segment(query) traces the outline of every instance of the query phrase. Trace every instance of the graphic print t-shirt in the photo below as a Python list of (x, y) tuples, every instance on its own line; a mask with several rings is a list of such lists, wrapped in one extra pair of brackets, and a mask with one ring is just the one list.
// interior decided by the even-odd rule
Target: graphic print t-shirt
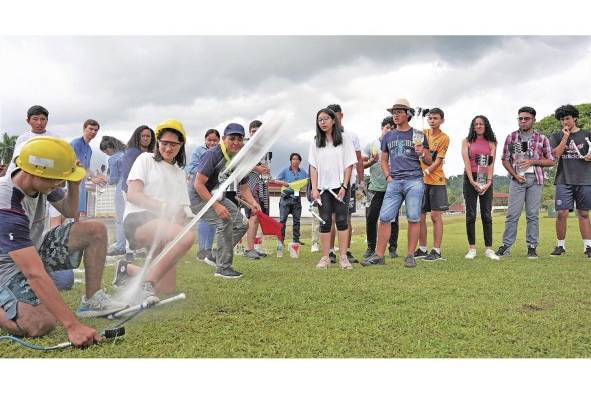
[(423, 132), (416, 129), (412, 128), (403, 132), (396, 129), (389, 132), (382, 138), (381, 151), (389, 153), (390, 175), (395, 179), (402, 180), (422, 178), (423, 175), (420, 164), (419, 156), (415, 151), (415, 146), (413, 140), (413, 134), (422, 135), (422, 144), (425, 150), (429, 148), (427, 138)]
[[(554, 184), (583, 185), (591, 185), (591, 163), (580, 158), (577, 152), (577, 148), (581, 155), (585, 156), (589, 151), (589, 147), (585, 137), (591, 141), (591, 131), (580, 130), (571, 134), (568, 138), (566, 146), (558, 162), (555, 180)], [(550, 144), (553, 149), (560, 144), (563, 135), (562, 130), (551, 135), (550, 140)]]

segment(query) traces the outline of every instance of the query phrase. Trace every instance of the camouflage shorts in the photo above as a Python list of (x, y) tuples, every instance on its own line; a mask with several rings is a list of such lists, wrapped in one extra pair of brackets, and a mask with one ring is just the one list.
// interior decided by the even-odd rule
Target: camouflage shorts
[[(82, 251), (69, 252), (68, 244), (71, 227), (74, 223), (68, 223), (56, 227), (48, 232), (45, 236), (42, 244), (38, 252), (47, 272), (66, 270), (76, 268), (80, 265), (82, 255)], [(35, 306), (39, 305), (40, 301), (28, 283), (24, 275), (19, 271), (4, 285), (0, 287), (0, 307), (5, 311), (7, 319), (15, 319), (17, 312), (17, 302), (23, 302)]]

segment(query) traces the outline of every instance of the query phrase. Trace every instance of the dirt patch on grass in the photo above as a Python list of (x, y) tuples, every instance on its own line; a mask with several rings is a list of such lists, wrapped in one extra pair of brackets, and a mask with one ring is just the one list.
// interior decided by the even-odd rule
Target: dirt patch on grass
[(529, 313), (541, 312), (541, 311), (553, 309), (554, 308), (554, 304), (546, 302), (540, 302), (536, 304), (523, 304), (520, 308), (522, 312)]

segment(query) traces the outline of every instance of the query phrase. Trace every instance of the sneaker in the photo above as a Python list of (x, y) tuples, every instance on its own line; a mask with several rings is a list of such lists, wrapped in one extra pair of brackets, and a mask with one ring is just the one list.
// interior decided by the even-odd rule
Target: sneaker
[(430, 253), (423, 259), (426, 261), (432, 261), (443, 260), (441, 253), (439, 253), (433, 249), (432, 249)]
[(318, 264), (317, 263), (316, 268), (321, 269), (327, 269), (330, 264), (330, 260), (329, 257), (325, 256), (323, 256), (320, 260)]
[(390, 247), (389, 250), (389, 257), (391, 258), (395, 258), (399, 257), (397, 253), (397, 249), (395, 248)]
[(564, 247), (562, 246), (556, 246), (550, 255), (554, 257), (564, 255), (562, 254), (566, 254), (566, 251)]
[(115, 268), (113, 281), (112, 284), (116, 288), (125, 286), (127, 284), (129, 277), (127, 270), (128, 261), (124, 258), (118, 261)]
[(337, 263), (336, 262), (336, 254), (332, 251), (330, 251), (329, 254), (330, 263), (333, 264)]
[(587, 258), (591, 258), (591, 246), (586, 246), (585, 252), (584, 253)]
[(112, 245), (108, 250), (106, 255), (110, 257), (114, 256), (118, 256), (125, 255), (126, 251), (125, 249), (118, 249)]
[(208, 250), (206, 255), (204, 259), (203, 260), (205, 263), (213, 267), (216, 267), (216, 259), (211, 250)]
[(381, 265), (385, 265), (385, 261), (384, 257), (379, 256), (374, 253), (373, 255), (368, 257), (368, 258), (363, 259), (361, 263), (362, 266)]
[(476, 257), (477, 253), (476, 254), (476, 249), (469, 249), (468, 253), (465, 255), (465, 259), (474, 259)]
[(350, 264), (355, 264), (360, 262), (354, 257), (350, 251), (347, 251), (347, 258)]
[(305, 243), (299, 240), (294, 240), (293, 243), (297, 243), (301, 245), (301, 246), (305, 245)]
[(199, 250), (197, 254), (197, 259), (201, 261), (204, 261), (207, 256), (207, 251), (205, 250)]
[(254, 249), (254, 252), (261, 258), (267, 257), (268, 256), (267, 254), (256, 249)]
[(156, 292), (153, 283), (147, 281), (142, 284), (141, 301), (139, 302), (147, 307), (153, 306), (161, 300), (156, 296)]
[(412, 268), (416, 267), (417, 264), (416, 263), (415, 257), (409, 255), (405, 257), (404, 262), (404, 267), (408, 268)]
[(252, 260), (256, 260), (260, 259), (260, 255), (253, 249), (245, 251), (244, 256)]
[(363, 259), (366, 259), (371, 256), (375, 253), (375, 249), (368, 248), (364, 254), (363, 255)]
[(82, 295), (82, 300), (79, 308), (76, 313), (77, 316), (82, 318), (106, 316), (124, 309), (128, 307), (128, 305), (111, 300), (110, 296), (105, 293), (103, 289), (99, 289), (90, 299), (86, 299), (86, 297)]
[(312, 243), (311, 248), (311, 253), (319, 252), (320, 251), (320, 247), (318, 243)]
[(352, 269), (353, 267), (347, 256), (340, 256), (340, 261), (339, 259), (340, 267), (343, 269)]
[(498, 257), (507, 256), (510, 254), (509, 251), (509, 247), (503, 244), (498, 249), (496, 253)]
[(536, 254), (536, 249), (537, 248), (529, 246), (531, 247), (528, 247), (527, 256), (528, 259), (537, 259), (538, 257), (537, 252)]
[(485, 257), (486, 257), (492, 260), (500, 260), (499, 256), (491, 249), (486, 249), (485, 253)]
[(228, 279), (236, 279), (240, 278), (244, 275), (243, 274), (231, 268), (225, 268), (227, 269), (216, 270), (215, 274), (213, 275), (216, 277), (222, 277)]
[[(428, 252), (426, 251), (422, 251), (420, 248), (415, 251), (414, 256), (415, 259), (422, 259), (428, 256)], [(406, 262), (406, 257), (405, 260)]]

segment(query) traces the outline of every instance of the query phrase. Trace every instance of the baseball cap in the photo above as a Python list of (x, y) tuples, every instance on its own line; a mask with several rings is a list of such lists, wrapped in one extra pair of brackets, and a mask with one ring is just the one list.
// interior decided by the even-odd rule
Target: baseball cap
[(243, 126), (237, 123), (229, 123), (224, 130), (224, 136), (229, 135), (238, 135), (245, 136), (245, 131)]

